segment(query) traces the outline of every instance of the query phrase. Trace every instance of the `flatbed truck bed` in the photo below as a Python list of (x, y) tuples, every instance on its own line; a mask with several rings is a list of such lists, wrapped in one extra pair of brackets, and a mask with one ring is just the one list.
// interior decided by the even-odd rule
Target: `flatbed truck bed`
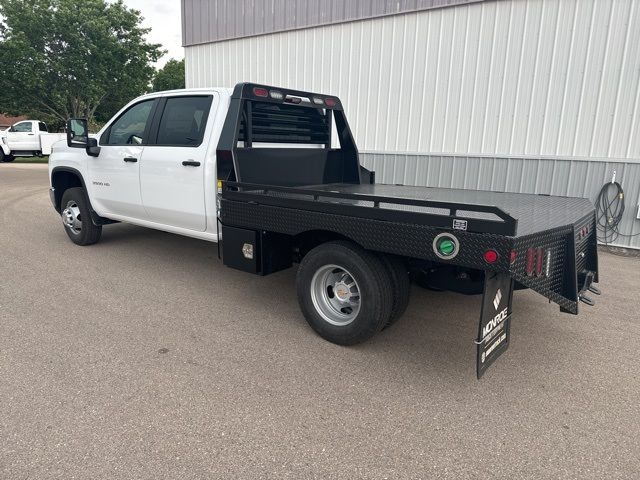
[[(393, 321), (365, 327), (367, 334), (346, 336), (338, 328), (324, 328), (323, 319), (339, 327), (340, 310), (332, 321), (330, 308), (337, 292), (357, 283), (356, 276), (346, 275), (351, 283), (341, 283), (342, 266), (334, 264), (341, 247), (354, 249), (349, 254), (365, 263), (386, 265), (387, 275), (378, 283), (391, 285), (392, 305), (408, 286), (392, 278), (409, 274), (431, 288), (484, 294), (477, 341), (477, 378), (508, 348), (513, 289), (530, 288), (558, 304), (563, 312), (577, 314), (579, 302), (594, 304), (587, 292), (600, 294), (593, 284), (598, 281), (597, 253), (594, 206), (586, 199), (542, 195), (376, 184), (374, 174), (360, 165), (355, 144), (338, 98), (318, 109), (316, 94), (241, 83), (236, 87), (218, 148), (218, 186), (223, 260), (228, 266), (264, 276), (300, 262), (298, 290), (302, 309), (311, 326), (327, 340), (344, 344), (358, 343)], [(322, 288), (314, 291), (313, 282), (319, 274), (307, 273), (307, 262), (323, 273), (322, 253), (335, 271), (326, 272), (329, 313), (322, 311)], [(330, 148), (332, 115), (341, 149)], [(256, 145), (276, 140), (279, 133), (290, 148)], [(298, 142), (319, 143), (325, 148), (295, 147)], [(300, 100), (293, 107), (282, 103), (281, 97)], [(290, 126), (304, 124), (307, 136)], [(381, 266), (375, 264), (368, 275), (374, 277)], [(314, 112), (305, 117), (304, 107)], [(352, 305), (342, 310), (353, 313)]]

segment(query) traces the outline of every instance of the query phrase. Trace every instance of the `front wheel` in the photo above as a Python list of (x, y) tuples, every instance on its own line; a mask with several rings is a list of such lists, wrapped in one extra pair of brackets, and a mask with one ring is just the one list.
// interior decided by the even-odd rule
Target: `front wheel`
[(335, 241), (323, 244), (310, 251), (303, 259), (298, 270), (296, 282), (298, 298), (302, 312), (310, 326), (322, 337), (330, 342), (342, 345), (351, 345), (363, 342), (381, 330), (389, 321), (393, 303), (393, 289), (386, 268), (378, 257), (354, 244), (344, 241)]
[(11, 162), (15, 161), (15, 157), (11, 155), (5, 154), (1, 147), (0, 149), (0, 162), (6, 163)]
[(64, 192), (61, 203), (61, 216), (64, 228), (68, 236), (75, 244), (83, 246), (93, 244), (99, 241), (103, 228), (92, 223), (89, 204), (84, 188), (78, 187), (68, 189)]

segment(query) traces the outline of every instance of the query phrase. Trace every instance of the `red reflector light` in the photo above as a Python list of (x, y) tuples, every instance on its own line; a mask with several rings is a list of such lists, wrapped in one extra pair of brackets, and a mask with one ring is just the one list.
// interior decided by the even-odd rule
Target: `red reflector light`
[(497, 262), (498, 258), (498, 253), (494, 250), (487, 250), (484, 254), (484, 260), (488, 263), (492, 264)]
[(513, 264), (516, 260), (517, 256), (517, 252), (514, 250), (513, 249), (510, 253), (510, 264)]
[(326, 98), (325, 100), (325, 104), (329, 107), (334, 107), (337, 103), (335, 99), (331, 98)]
[(258, 87), (254, 87), (253, 90), (254, 95), (260, 97), (266, 97), (268, 96), (268, 92), (267, 89), (262, 88)]

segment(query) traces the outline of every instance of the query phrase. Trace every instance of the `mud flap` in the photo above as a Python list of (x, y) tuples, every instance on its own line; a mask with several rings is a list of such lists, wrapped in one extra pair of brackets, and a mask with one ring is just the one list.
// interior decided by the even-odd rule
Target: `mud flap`
[(507, 350), (509, 343), (510, 323), (512, 312), (512, 299), (514, 284), (513, 279), (507, 274), (490, 272), (486, 271), (484, 290), (478, 336), (477, 343), (477, 378), (480, 379), (489, 366), (503, 353)]

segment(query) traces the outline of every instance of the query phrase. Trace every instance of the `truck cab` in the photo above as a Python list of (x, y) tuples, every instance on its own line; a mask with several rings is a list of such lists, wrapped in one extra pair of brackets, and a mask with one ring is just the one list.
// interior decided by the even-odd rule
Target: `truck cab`
[(143, 96), (131, 102), (122, 109), (95, 135), (90, 136), (95, 145), (95, 154), (63, 144), (56, 146), (49, 163), (53, 200), (56, 207), (60, 211), (63, 193), (71, 186), (84, 188), (91, 200), (92, 216), (100, 223), (122, 221), (211, 241), (217, 241), (216, 190), (205, 185), (216, 185), (216, 140), (220, 134), (229, 104), (231, 89), (215, 89), (196, 89), (162, 92)]

